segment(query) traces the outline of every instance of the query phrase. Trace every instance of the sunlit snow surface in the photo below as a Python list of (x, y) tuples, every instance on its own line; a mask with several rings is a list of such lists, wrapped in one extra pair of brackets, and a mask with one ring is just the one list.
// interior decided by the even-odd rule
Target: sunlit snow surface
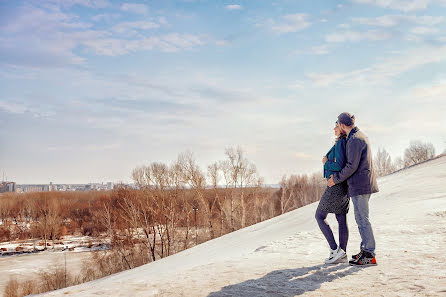
[[(323, 265), (323, 261), (328, 255), (328, 246), (322, 236), (314, 219), (315, 203), (269, 220), (232, 233), (161, 260), (98, 280), (46, 294), (46, 296), (234, 296), (294, 296), (298, 295), (319, 296), (446, 296), (446, 156), (379, 179), (380, 192), (371, 196), (371, 219), (376, 237), (378, 266), (364, 268), (347, 266), (347, 264)], [(350, 230), (348, 254), (358, 253), (360, 239), (352, 207), (348, 219)], [(328, 220), (336, 230), (335, 218), (331, 215)]]

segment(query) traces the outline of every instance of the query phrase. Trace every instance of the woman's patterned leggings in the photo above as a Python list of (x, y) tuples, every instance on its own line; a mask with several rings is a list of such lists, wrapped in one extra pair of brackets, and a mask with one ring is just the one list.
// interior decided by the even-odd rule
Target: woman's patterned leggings
[[(333, 250), (337, 249), (337, 245), (330, 227), (325, 220), (328, 214), (328, 213), (323, 211), (317, 210), (315, 216), (315, 217), (322, 232), (327, 240), (329, 244), (331, 249)], [(342, 249), (346, 252), (347, 245), (349, 233), (347, 222), (347, 214), (336, 214), (336, 218), (338, 222), (339, 228), (339, 244)]]

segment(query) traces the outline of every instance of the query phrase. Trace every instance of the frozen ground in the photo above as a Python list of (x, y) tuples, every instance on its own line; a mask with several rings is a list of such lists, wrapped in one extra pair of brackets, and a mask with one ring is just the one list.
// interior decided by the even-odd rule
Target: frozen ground
[(27, 254), (4, 257), (0, 257), (0, 270), (1, 274), (0, 281), (0, 296), (3, 296), (5, 286), (11, 277), (21, 281), (31, 279), (35, 279), (41, 269), (47, 270), (57, 265), (64, 265), (65, 261), (64, 254), (66, 253), (67, 271), (76, 275), (80, 271), (82, 260), (87, 258), (90, 254), (90, 252), (58, 252), (45, 251), (33, 254)]
[[(108, 247), (109, 241), (104, 239), (99, 240), (88, 236), (65, 236), (62, 240), (53, 241), (47, 241), (51, 244), (46, 251), (42, 251), (35, 253), (9, 255), (16, 252), (17, 247), (20, 247), (21, 252), (31, 252), (34, 248), (34, 242), (30, 240), (24, 241), (4, 242), (0, 243), (0, 270), (1, 274), (0, 281), (0, 296), (3, 296), (4, 288), (11, 277), (21, 281), (35, 278), (40, 270), (47, 270), (57, 265), (65, 265), (65, 254), (66, 252), (67, 269), (73, 276), (77, 275), (81, 268), (82, 260), (89, 256), (91, 251), (103, 250)], [(35, 240), (36, 249), (42, 250), (44, 246), (39, 246), (39, 240)]]
[[(380, 193), (373, 195), (371, 202), (371, 218), (376, 238), (378, 266), (365, 268), (352, 267), (345, 264), (327, 266), (321, 264), (328, 254), (328, 247), (319, 230), (313, 216), (317, 203), (232, 233), (161, 260), (98, 280), (46, 294), (46, 296), (210, 296), (294, 296), (298, 295), (317, 296), (446, 296), (446, 259), (445, 255), (446, 237), (446, 156), (379, 179)], [(349, 254), (358, 252), (360, 239), (351, 209), (349, 215), (350, 237), (348, 249)], [(330, 216), (329, 221), (333, 227), (335, 219)]]

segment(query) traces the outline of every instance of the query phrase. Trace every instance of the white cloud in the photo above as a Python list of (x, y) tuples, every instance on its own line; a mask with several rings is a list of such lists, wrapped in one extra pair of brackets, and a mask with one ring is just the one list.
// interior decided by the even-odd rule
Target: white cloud
[(110, 4), (108, 0), (50, 0), (49, 3), (56, 4), (59, 6), (66, 7), (70, 7), (76, 5), (78, 5), (87, 7), (92, 8), (104, 8), (109, 6)]
[(323, 158), (317, 158), (316, 156), (303, 152), (297, 152), (293, 155), (298, 159), (303, 160), (309, 160), (313, 161), (318, 160)]
[(20, 114), (21, 114), (25, 113), (28, 109), (28, 107), (22, 104), (18, 104), (13, 102), (1, 101), (0, 102), (0, 110), (2, 110), (9, 113)]
[(217, 46), (226, 46), (230, 45), (230, 42), (228, 40), (224, 40), (224, 39), (222, 40), (216, 40), (215, 43)]
[(0, 100), (0, 110), (2, 110), (9, 113), (16, 114), (29, 114), (33, 117), (37, 118), (48, 117), (55, 115), (55, 113), (51, 111), (47, 108), (42, 106), (36, 106), (29, 104), (23, 103), (19, 103), (4, 101)]
[[(85, 58), (74, 52), (76, 48), (81, 49), (81, 53), (91, 52), (97, 55), (103, 55), (116, 56), (138, 51), (159, 50), (166, 52), (173, 52), (181, 50), (189, 50), (206, 43), (209, 38), (190, 34), (183, 34), (173, 33), (147, 37), (146, 34), (136, 34), (147, 30), (159, 28), (160, 24), (150, 21), (121, 22), (112, 27), (108, 31), (104, 30), (91, 29), (92, 24), (80, 22), (77, 16), (63, 12), (55, 8), (36, 7), (29, 5), (25, 5), (17, 10), (15, 17), (4, 25), (0, 37), (0, 52), (2, 65), (20, 65), (35, 68), (56, 68), (85, 63)], [(100, 20), (108, 17), (108, 15), (99, 15), (95, 20)], [(160, 17), (160, 23), (168, 23), (165, 19)]]
[(361, 32), (363, 31), (355, 31), (349, 30), (340, 32), (332, 33), (325, 36), (325, 40), (328, 42), (338, 43), (345, 42), (359, 42), (364, 40), (373, 41), (377, 41), (390, 39), (393, 35), (389, 32), (372, 30)]
[(163, 25), (167, 25), (169, 24), (165, 17), (158, 17), (158, 19), (159, 23)]
[(228, 10), (241, 10), (242, 8), (242, 6), (241, 5), (233, 4), (231, 5), (227, 5), (226, 8)]
[(350, 28), (350, 24), (348, 24), (342, 23), (344, 24), (339, 24), (338, 26), (339, 28), (346, 29)]
[(416, 27), (412, 29), (411, 32), (415, 34), (422, 35), (429, 34), (433, 34), (438, 32), (438, 29), (429, 27)]
[(204, 39), (197, 35), (172, 33), (158, 36), (145, 37), (135, 40), (130, 40), (114, 38), (106, 38), (85, 40), (82, 44), (91, 49), (98, 55), (115, 56), (123, 55), (132, 52), (158, 49), (167, 52), (175, 52), (181, 50), (195, 48), (193, 47), (204, 45), (205, 43)]
[(425, 87), (419, 87), (412, 90), (412, 94), (414, 99), (421, 102), (430, 102), (430, 103), (438, 101), (439, 102), (443, 102), (446, 97), (446, 83), (438, 83)]
[(101, 151), (115, 149), (120, 147), (120, 143), (112, 143), (108, 144), (90, 144), (74, 146), (70, 145), (49, 145), (47, 146), (47, 150), (52, 152), (57, 151), (76, 151), (80, 150), (85, 151)]
[(146, 14), (148, 11), (148, 6), (144, 4), (130, 3), (124, 3), (123, 5), (122, 3), (121, 9), (124, 11), (126, 11), (139, 14)]
[(109, 22), (114, 20), (118, 18), (119, 18), (119, 14), (115, 14), (103, 13), (105, 14), (100, 14), (96, 15), (91, 18), (93, 21), (98, 22), (102, 21)]
[(428, 26), (433, 26), (441, 23), (445, 21), (445, 17), (441, 16), (417, 16), (411, 15), (413, 16), (403, 15), (385, 15), (380, 17), (372, 18), (352, 18), (352, 21), (356, 23), (367, 25), (386, 27), (393, 27), (403, 23), (407, 23)]
[(308, 14), (298, 13), (296, 14), (291, 14), (283, 16), (280, 22), (276, 25), (274, 21), (272, 21), (272, 30), (279, 34), (284, 33), (298, 32), (310, 26), (311, 24), (312, 23), (308, 21)]
[[(41, 8), (25, 5), (17, 10), (16, 16), (2, 28), (5, 35), (0, 44), (0, 48), (3, 64), (16, 65), (27, 65), (33, 67), (60, 67), (69, 64), (82, 64), (85, 59), (73, 53), (73, 49), (78, 45), (78, 40), (82, 35), (91, 35), (91, 30), (84, 30), (92, 26), (88, 23), (79, 22), (76, 17), (70, 14), (64, 13), (57, 9), (49, 11)], [(98, 37), (97, 33), (94, 37)]]
[(21, 32), (26, 33), (32, 30), (38, 29), (40, 33), (50, 33), (47, 31), (53, 31), (63, 29), (83, 29), (91, 27), (91, 24), (83, 22), (79, 22), (75, 16), (62, 12), (59, 10), (50, 12), (43, 9), (30, 6), (23, 6), (18, 11), (18, 15), (11, 21), (6, 23), (6, 25), (2, 27), (2, 31), (6, 31), (10, 33), (16, 33)]
[(137, 29), (138, 30), (146, 30), (158, 28), (160, 27), (160, 25), (156, 23), (149, 21), (136, 21), (132, 22), (122, 22), (117, 24), (112, 27), (112, 30), (118, 33), (125, 33), (131, 35), (135, 34)]
[(351, 73), (310, 73), (306, 75), (307, 78), (311, 80), (317, 85), (323, 86), (327, 86), (333, 83), (344, 80), (347, 77), (351, 75)]
[(329, 53), (328, 49), (328, 45), (324, 44), (325, 45), (313, 46), (311, 49), (310, 53), (316, 55), (324, 55)]
[(304, 88), (305, 84), (305, 81), (297, 80), (298, 81), (294, 81), (292, 84), (288, 85), (288, 88), (293, 89), (300, 89)]
[(403, 11), (406, 12), (412, 11), (423, 10), (427, 8), (432, 1), (433, 0), (353, 0), (354, 2), (362, 4), (369, 4), (381, 7), (386, 8)]
[(372, 85), (379, 83), (387, 84), (394, 78), (403, 73), (420, 66), (432, 63), (438, 63), (446, 61), (446, 46), (441, 47), (427, 47), (410, 50), (404, 53), (402, 53), (397, 57), (393, 56), (380, 63), (367, 67), (348, 72), (326, 73), (310, 73), (305, 76), (312, 81), (317, 85), (326, 86), (332, 84), (348, 85), (352, 84), (357, 85), (363, 84)]

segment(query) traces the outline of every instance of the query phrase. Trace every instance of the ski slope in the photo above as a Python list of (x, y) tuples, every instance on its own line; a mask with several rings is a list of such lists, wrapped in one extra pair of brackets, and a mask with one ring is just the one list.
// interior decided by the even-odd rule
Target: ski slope
[[(446, 157), (442, 157), (379, 179), (380, 192), (372, 195), (370, 208), (372, 224), (376, 238), (378, 267), (352, 267), (347, 264), (323, 265), (323, 261), (328, 255), (328, 246), (320, 231), (314, 218), (317, 202), (261, 223), (240, 230), (155, 262), (91, 282), (45, 294), (45, 296), (162, 296), (299, 296), (446, 296)], [(350, 238), (347, 250), (348, 256), (359, 251), (360, 238), (351, 206), (348, 218)], [(334, 215), (329, 215), (329, 221), (337, 239), (337, 233)]]

